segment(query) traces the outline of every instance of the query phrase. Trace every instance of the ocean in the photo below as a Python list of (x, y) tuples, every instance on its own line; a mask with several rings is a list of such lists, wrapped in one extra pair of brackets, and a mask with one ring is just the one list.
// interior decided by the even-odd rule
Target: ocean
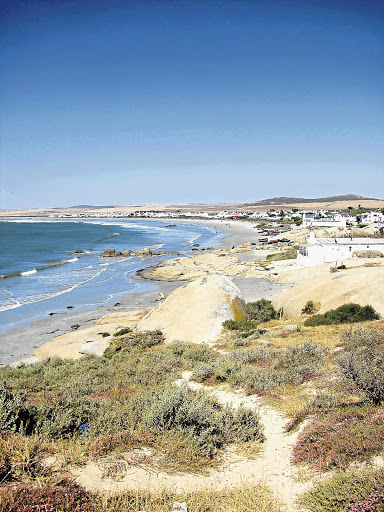
[(0, 333), (47, 316), (50, 312), (61, 313), (69, 310), (92, 309), (98, 306), (115, 304), (122, 295), (154, 289), (151, 284), (130, 279), (138, 269), (174, 256), (167, 256), (147, 258), (128, 257), (110, 258), (100, 257), (105, 249), (114, 249), (119, 251), (136, 250), (145, 247), (155, 250), (179, 252), (185, 256), (195, 243), (203, 247), (217, 245), (224, 235), (214, 228), (194, 223), (175, 222), (171, 220), (119, 219), (43, 219), (0, 219)]

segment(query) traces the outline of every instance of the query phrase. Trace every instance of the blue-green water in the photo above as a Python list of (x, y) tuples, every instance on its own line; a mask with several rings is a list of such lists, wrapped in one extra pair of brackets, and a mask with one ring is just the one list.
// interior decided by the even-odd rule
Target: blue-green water
[[(111, 304), (124, 294), (145, 291), (151, 288), (149, 284), (133, 281), (129, 278), (140, 268), (160, 261), (163, 257), (144, 259), (133, 257), (103, 258), (99, 255), (106, 249), (115, 249), (120, 251), (135, 250), (144, 247), (164, 251), (176, 251), (185, 254), (197, 243), (201, 246), (216, 245), (222, 236), (215, 229), (200, 225), (180, 222), (173, 227), (169, 227), (170, 221), (146, 221), (142, 219), (80, 220), (53, 220), (22, 219), (18, 220), (0, 220), (0, 332), (23, 325), (45, 316), (51, 311), (58, 312), (67, 311), (68, 306), (78, 309), (90, 309), (97, 306)], [(80, 250), (86, 252), (74, 254)]]

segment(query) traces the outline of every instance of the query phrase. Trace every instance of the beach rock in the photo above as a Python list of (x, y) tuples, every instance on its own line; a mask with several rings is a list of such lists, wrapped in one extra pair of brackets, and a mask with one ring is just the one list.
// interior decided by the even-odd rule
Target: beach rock
[(141, 320), (137, 326), (137, 331), (156, 330), (162, 330), (167, 342), (178, 340), (200, 343), (217, 341), (221, 333), (223, 321), (232, 319), (240, 321), (246, 319), (246, 305), (237, 286), (227, 276), (209, 275), (194, 281), (175, 290), (160, 304)]
[[(109, 338), (104, 338), (99, 334), (100, 330), (100, 326), (95, 326), (84, 329), (79, 329), (63, 335), (59, 336), (37, 348), (32, 354), (40, 360), (54, 357), (58, 357), (64, 359), (78, 359), (84, 355), (86, 350), (85, 345), (94, 342), (98, 342), (98, 344), (90, 345), (89, 350), (94, 354), (101, 356), (109, 344)], [(117, 324), (113, 325), (108, 325), (108, 331), (115, 333), (121, 327)]]
[(156, 300), (156, 301), (160, 301), (165, 299), (166, 298), (163, 292), (160, 292), (157, 297)]
[(82, 254), (86, 252), (83, 250), (77, 250), (72, 254)]
[(80, 325), (78, 324), (73, 324), (72, 326), (71, 324), (71, 329), (74, 330), (75, 330), (79, 329)]
[(81, 357), (85, 354), (92, 354), (101, 356), (108, 347), (110, 342), (111, 336), (123, 327), (127, 327), (134, 328), (140, 320), (147, 314), (147, 310), (141, 310), (137, 311), (112, 313), (102, 317), (96, 322), (94, 326), (83, 329), (77, 329), (66, 334), (57, 337), (36, 349), (33, 353), (39, 360), (43, 360), (47, 358), (56, 357), (64, 359), (77, 359)]
[(148, 248), (142, 248), (135, 252), (135, 256), (138, 257), (148, 257), (152, 256), (152, 251)]
[(368, 266), (362, 266), (363, 260), (356, 259), (343, 261), (349, 270), (341, 270), (336, 273), (330, 273), (330, 264), (295, 270), (281, 274), (278, 282), (290, 282), (296, 285), (283, 291), (274, 297), (272, 303), (276, 310), (283, 308), (284, 317), (299, 317), (303, 308), (309, 300), (320, 303), (321, 307), (318, 313), (322, 314), (331, 309), (335, 309), (340, 306), (347, 303), (356, 303), (362, 306), (369, 305), (373, 306), (380, 315), (384, 315), (384, 270), (381, 258), (364, 264)]
[(117, 251), (113, 249), (106, 249), (101, 255), (101, 257), (116, 257), (123, 256), (123, 253), (119, 251)]
[(98, 340), (94, 341), (88, 341), (79, 347), (79, 352), (82, 356), (87, 354), (99, 356), (102, 355), (105, 349), (105, 343), (101, 340)]

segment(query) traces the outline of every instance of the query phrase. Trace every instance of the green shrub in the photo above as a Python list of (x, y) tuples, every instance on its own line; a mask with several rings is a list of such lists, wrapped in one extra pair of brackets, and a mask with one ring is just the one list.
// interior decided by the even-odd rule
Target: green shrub
[(125, 327), (127, 328), (123, 328), (116, 332), (113, 336), (115, 337), (119, 337), (132, 332), (132, 329), (129, 327)]
[(6, 385), (4, 382), (0, 382), (0, 430), (16, 432), (20, 432), (28, 434), (34, 430), (36, 411), (33, 407), (25, 403), (25, 396), (13, 393)]
[(300, 384), (305, 380), (319, 373), (323, 366), (326, 352), (326, 348), (318, 345), (310, 341), (303, 342), (305, 343), (287, 347), (285, 353), (278, 358), (276, 367), (284, 377), (284, 381), (296, 384)]
[(255, 321), (258, 323), (262, 323), (277, 318), (277, 313), (272, 304), (268, 299), (262, 299), (255, 302), (249, 302), (246, 304), (246, 308), (248, 319)]
[(137, 427), (145, 428), (154, 433), (175, 429), (179, 429), (190, 435), (196, 442), (202, 455), (211, 457), (220, 448), (225, 444), (241, 440), (263, 440), (259, 416), (253, 410), (246, 414), (248, 424), (244, 425), (244, 414), (229, 407), (222, 407), (212, 398), (201, 392), (194, 392), (182, 387), (172, 386), (171, 388), (156, 390), (149, 390), (135, 396), (128, 406), (127, 412), (128, 418)]
[(246, 389), (247, 392), (252, 392), (257, 391), (262, 393), (267, 392), (276, 391), (279, 387), (285, 383), (284, 376), (276, 370), (272, 368), (255, 367), (249, 366), (244, 366), (240, 371), (230, 376), (228, 380), (233, 386), (240, 386)]
[(169, 354), (178, 359), (187, 362), (194, 364), (200, 362), (205, 362), (207, 363), (212, 361), (215, 359), (216, 355), (212, 349), (208, 345), (204, 344), (200, 344), (190, 343), (180, 341), (176, 341), (163, 348), (161, 354)]
[(223, 327), (229, 330), (237, 330), (241, 331), (248, 332), (252, 330), (256, 330), (258, 325), (258, 322), (251, 320), (239, 321), (231, 320), (227, 320), (223, 322)]
[(257, 347), (255, 348), (246, 349), (244, 350), (240, 350), (226, 354), (222, 358), (222, 360), (229, 361), (235, 361), (242, 362), (248, 364), (263, 361), (263, 362), (271, 360), (272, 358), (276, 356), (276, 351), (270, 348), (266, 347)]
[(307, 319), (304, 323), (305, 326), (310, 326), (327, 325), (345, 323), (361, 322), (380, 319), (380, 317), (373, 307), (368, 305), (363, 307), (358, 304), (354, 304), (345, 304), (334, 310), (330, 310), (324, 314), (315, 315)]
[(370, 469), (363, 471), (355, 471), (340, 473), (318, 484), (300, 497), (299, 504), (303, 506), (312, 512), (378, 512), (384, 510), (384, 469), (374, 470)]
[(203, 382), (214, 375), (215, 371), (215, 367), (213, 364), (209, 363), (201, 363), (196, 366), (193, 370), (192, 376), (195, 381), (199, 382)]
[(337, 360), (342, 374), (345, 378), (354, 383), (358, 390), (362, 391), (370, 401), (377, 405), (384, 402), (384, 354), (383, 350), (384, 340), (383, 336), (379, 331), (375, 330), (370, 331), (366, 329), (360, 328), (354, 332), (344, 333), (342, 338), (346, 343), (346, 352), (340, 356)]
[(351, 328), (342, 332), (341, 341), (345, 344), (347, 349), (350, 350), (362, 347), (372, 347), (373, 349), (379, 347), (380, 345), (384, 345), (384, 337), (382, 332), (377, 329), (373, 328), (367, 328), (363, 326), (359, 325), (355, 329)]
[(314, 314), (316, 310), (314, 301), (310, 301), (312, 300), (308, 301), (307, 302), (302, 310), (302, 313), (305, 314), (310, 314), (310, 315)]
[(88, 401), (83, 397), (67, 395), (55, 395), (54, 400), (43, 402), (37, 406), (35, 432), (43, 435), (49, 438), (69, 437), (80, 432), (80, 426), (89, 424), (92, 418), (96, 413), (97, 409), (97, 405)]
[(164, 337), (161, 331), (148, 331), (137, 333), (133, 333), (128, 327), (115, 334), (113, 339), (108, 347), (103, 354), (105, 358), (109, 359), (122, 350), (130, 350), (133, 348), (144, 349), (161, 343), (164, 341)]

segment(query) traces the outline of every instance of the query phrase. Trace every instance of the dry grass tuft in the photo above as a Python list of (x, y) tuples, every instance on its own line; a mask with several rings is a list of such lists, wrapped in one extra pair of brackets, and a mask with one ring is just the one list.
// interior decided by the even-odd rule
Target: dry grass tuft
[(282, 508), (267, 487), (262, 484), (256, 485), (258, 486), (245, 484), (235, 489), (225, 489), (218, 491), (212, 489), (198, 490), (177, 494), (168, 489), (157, 492), (145, 491), (134, 491), (117, 495), (101, 496), (101, 501), (105, 510), (112, 512), (168, 512), (172, 509), (173, 503), (177, 501), (187, 503), (189, 512), (282, 512)]

